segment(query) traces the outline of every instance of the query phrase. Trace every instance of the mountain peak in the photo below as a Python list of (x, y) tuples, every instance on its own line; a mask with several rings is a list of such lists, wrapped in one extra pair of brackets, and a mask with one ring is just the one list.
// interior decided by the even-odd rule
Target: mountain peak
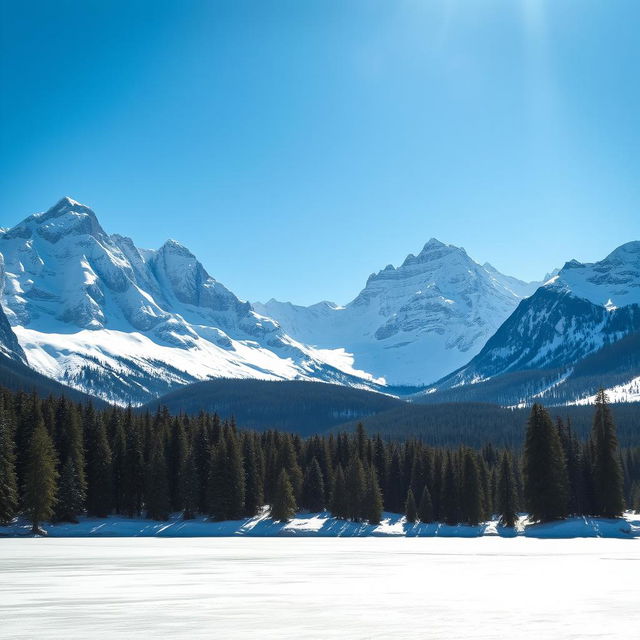
[(640, 241), (631, 241), (619, 246), (605, 258), (605, 261), (615, 260), (622, 262), (635, 262), (640, 261)]
[(71, 234), (84, 234), (99, 238), (107, 236), (99, 223), (95, 214), (91, 208), (65, 196), (45, 212), (33, 214), (5, 233), (6, 238), (28, 238), (35, 232), (50, 242), (55, 243), (65, 236)]
[(418, 264), (427, 262), (452, 254), (457, 253), (466, 256), (467, 254), (463, 248), (452, 245), (448, 245), (440, 241), (435, 238), (431, 238), (424, 246), (418, 255), (409, 254), (401, 266), (403, 267), (413, 264)]
[(440, 241), (436, 238), (435, 237), (431, 237), (425, 244), (423, 248), (423, 252), (425, 250), (437, 248), (441, 248), (447, 246), (446, 244)]
[(63, 206), (71, 207), (75, 206), (86, 207), (86, 206), (68, 196), (64, 196), (53, 206), (56, 208)]
[(74, 211), (80, 213), (85, 213), (89, 214), (95, 218), (95, 214), (91, 208), (73, 199), (68, 196), (64, 196), (51, 207), (43, 214), (41, 216), (40, 221), (58, 217), (70, 211)]
[(159, 253), (197, 261), (195, 256), (186, 246), (174, 239), (170, 238), (163, 243), (159, 250)]

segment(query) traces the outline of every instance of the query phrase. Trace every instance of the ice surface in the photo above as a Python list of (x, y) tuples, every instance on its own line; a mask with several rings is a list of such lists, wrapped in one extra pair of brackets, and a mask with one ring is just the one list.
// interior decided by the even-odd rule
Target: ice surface
[(520, 537), (512, 539), (488, 538), (471, 539), (405, 538), (328, 539), (322, 538), (219, 539), (13, 539), (0, 541), (0, 637), (15, 640), (38, 638), (80, 639), (153, 637), (190, 638), (385, 638), (562, 640), (592, 638), (634, 638), (640, 624), (638, 566), (640, 547), (637, 540), (538, 540)]

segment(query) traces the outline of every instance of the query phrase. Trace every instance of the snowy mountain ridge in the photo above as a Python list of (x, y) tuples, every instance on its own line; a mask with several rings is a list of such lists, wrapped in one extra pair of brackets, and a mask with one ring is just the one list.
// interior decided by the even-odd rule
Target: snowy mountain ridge
[(4, 260), (2, 303), (31, 367), (55, 379), (108, 400), (138, 403), (162, 393), (171, 387), (213, 377), (255, 377), (267, 379), (316, 379), (366, 386), (374, 383), (372, 376), (352, 367), (352, 358), (342, 350), (320, 350), (307, 347), (285, 334), (276, 322), (255, 312), (249, 303), (240, 300), (223, 285), (211, 277), (188, 249), (172, 239), (157, 250), (139, 250), (130, 238), (105, 233), (91, 208), (65, 197), (46, 212), (34, 214), (0, 236), (0, 252)]
[(326, 348), (334, 348), (339, 345), (354, 354), (356, 366), (386, 379), (388, 383), (417, 385), (432, 382), (462, 365), (477, 353), (522, 299), (532, 294), (541, 282), (526, 283), (501, 273), (489, 264), (480, 265), (468, 256), (464, 249), (443, 243), (432, 237), (417, 255), (410, 254), (399, 267), (388, 265), (380, 271), (370, 275), (363, 289), (354, 300), (343, 307), (327, 302), (321, 302), (307, 307), (271, 300), (264, 304), (254, 302), (254, 309), (277, 320), (286, 332), (303, 342)]
[[(585, 264), (572, 259), (530, 297), (522, 301), (514, 312), (490, 339), (480, 353), (467, 364), (435, 384), (430, 391), (439, 391), (492, 380), (519, 372), (532, 372), (526, 395), (540, 398), (559, 397), (564, 389), (575, 383), (577, 365), (589, 357), (600, 353), (597, 371), (592, 377), (592, 384), (604, 384), (607, 358), (613, 364), (613, 357), (619, 362), (622, 355), (609, 347), (640, 331), (640, 241), (633, 241), (620, 246), (599, 262)], [(551, 385), (545, 376), (543, 386), (535, 390), (534, 374), (543, 371), (555, 371), (555, 380)], [(635, 365), (628, 361), (629, 388), (635, 388), (633, 381), (638, 375)], [(624, 375), (624, 365), (615, 364), (616, 380)], [(618, 381), (614, 395), (620, 396), (619, 389), (627, 389), (627, 383)], [(593, 391), (585, 388), (584, 399), (593, 395)], [(635, 399), (630, 390), (627, 398)], [(527, 378), (520, 376), (519, 385)], [(580, 402), (581, 398), (577, 395), (573, 401)]]

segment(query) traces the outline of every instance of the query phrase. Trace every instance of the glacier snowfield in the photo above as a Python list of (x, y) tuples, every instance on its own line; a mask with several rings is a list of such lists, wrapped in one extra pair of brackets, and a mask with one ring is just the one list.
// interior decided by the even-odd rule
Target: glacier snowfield
[(639, 540), (610, 539), (541, 540), (522, 537), (512, 538), (278, 538), (256, 539), (236, 538), (155, 538), (5, 539), (0, 541), (0, 638), (21, 639), (44, 638), (66, 639), (151, 637), (155, 635), (176, 638), (470, 638), (567, 639), (636, 637), (640, 623)]

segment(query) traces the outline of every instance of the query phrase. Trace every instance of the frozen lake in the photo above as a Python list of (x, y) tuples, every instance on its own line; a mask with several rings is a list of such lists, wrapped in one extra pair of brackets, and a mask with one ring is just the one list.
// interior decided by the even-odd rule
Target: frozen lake
[(192, 638), (495, 638), (566, 639), (639, 637), (640, 631), (640, 540), (595, 539), (548, 540), (491, 538), (465, 539), (353, 538), (230, 538), (0, 539), (0, 638), (26, 638), (130, 638), (153, 634)]

